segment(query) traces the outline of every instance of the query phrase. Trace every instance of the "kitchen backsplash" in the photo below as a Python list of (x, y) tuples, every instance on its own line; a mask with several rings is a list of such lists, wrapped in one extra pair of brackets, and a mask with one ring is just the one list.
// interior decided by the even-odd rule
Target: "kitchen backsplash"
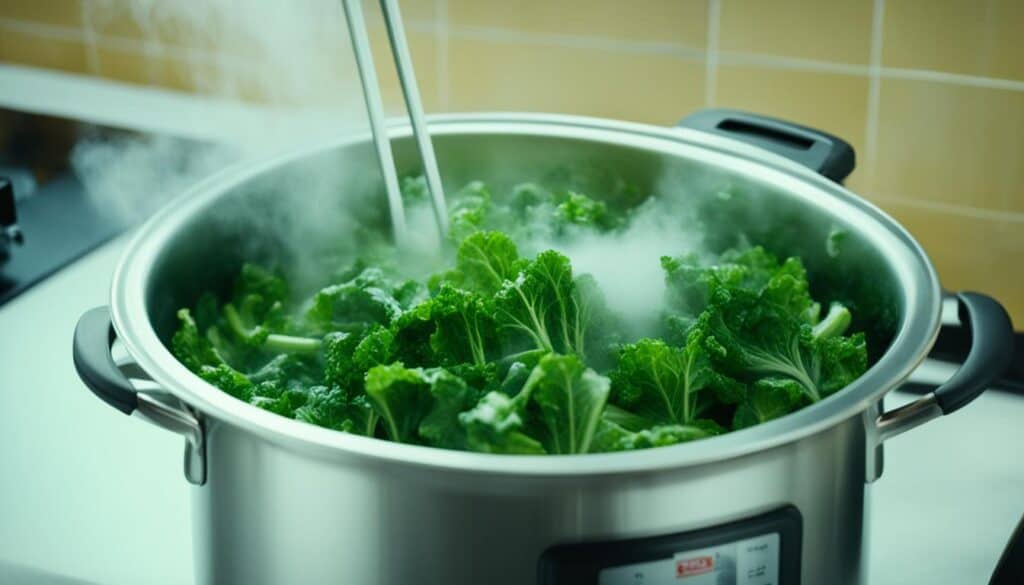
[[(830, 131), (849, 140), (858, 151), (858, 167), (847, 185), (887, 210), (913, 232), (937, 264), (943, 285), (950, 289), (972, 288), (992, 293), (1010, 307), (1019, 328), (1024, 327), (1024, 4), (1021, 0), (633, 0), (401, 0), (427, 111), (516, 110), (564, 112), (668, 125), (701, 107), (732, 107), (785, 118)], [(294, 26), (294, 3), (274, 0), (3, 0), (0, 4), (0, 60), (109, 78), (126, 82), (261, 101), (316, 105), (330, 104), (353, 82), (354, 70), (347, 68), (343, 16), (337, 0), (305, 0), (310, 21)], [(366, 2), (376, 53), (382, 58), (386, 41), (375, 2)], [(391, 68), (379, 57), (389, 107), (397, 112), (401, 98)], [(233, 10), (202, 13), (204, 3)]]

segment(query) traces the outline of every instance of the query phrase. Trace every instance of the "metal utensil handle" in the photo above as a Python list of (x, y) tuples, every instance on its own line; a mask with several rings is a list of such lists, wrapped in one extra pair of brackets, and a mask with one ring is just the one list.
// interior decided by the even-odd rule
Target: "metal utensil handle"
[(111, 346), (116, 337), (107, 307), (97, 307), (83, 314), (75, 328), (73, 342), (73, 362), (80, 377), (94, 394), (108, 404), (127, 415), (135, 415), (155, 425), (183, 436), (186, 440), (185, 463), (185, 477), (193, 484), (202, 485), (206, 482), (205, 443), (203, 427), (199, 419), (186, 409), (175, 407), (151, 396), (137, 391), (115, 362), (111, 354)]
[(399, 247), (403, 246), (407, 240), (407, 234), (404, 211), (400, 188), (392, 150), (384, 119), (383, 103), (369, 42), (360, 0), (342, 0), (354, 54), (361, 81), (362, 88), (378, 160), (383, 174), (394, 238)]
[(397, 0), (381, 0), (380, 2), (401, 87), (422, 163), (437, 225), (441, 234), (446, 235), (448, 228), (448, 219), (444, 193), (432, 141), (426, 126), (424, 113), (407, 41), (405, 36), (401, 14)]
[(971, 331), (972, 345), (966, 360), (952, 377), (932, 392), (904, 406), (882, 414), (876, 420), (877, 444), (939, 416), (952, 413), (972, 401), (1005, 372), (1010, 365), (1014, 354), (1014, 331), (1010, 317), (999, 302), (983, 294), (972, 292), (957, 293), (960, 319)]
[(677, 125), (727, 137), (767, 150), (796, 162), (840, 184), (855, 169), (855, 151), (849, 143), (829, 133), (776, 118), (730, 109), (708, 109), (698, 111), (681, 120)]
[[(349, 31), (379, 162), (384, 178), (396, 243), (401, 246), (407, 239), (404, 210), (395, 162), (384, 120), (383, 104), (360, 0), (343, 0)], [(446, 205), (433, 145), (426, 127), (425, 118), (397, 0), (380, 0), (391, 49), (426, 180), (438, 230), (443, 235), (447, 233), (448, 222)]]

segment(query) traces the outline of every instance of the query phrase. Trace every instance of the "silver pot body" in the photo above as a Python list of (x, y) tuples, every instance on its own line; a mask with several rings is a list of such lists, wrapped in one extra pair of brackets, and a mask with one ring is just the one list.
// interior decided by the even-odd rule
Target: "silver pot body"
[[(889, 320), (875, 341), (886, 348), (869, 372), (845, 390), (799, 412), (753, 428), (687, 444), (637, 452), (572, 456), (497, 456), (430, 449), (346, 435), (283, 418), (235, 400), (189, 373), (166, 349), (177, 307), (191, 305), (201, 291), (227, 283), (241, 259), (288, 245), (254, 246), (253, 236), (272, 234), (281, 222), (299, 221), (286, 211), (312, 205), (319, 216), (385, 208), (369, 137), (357, 137), (286, 157), (232, 169), (202, 184), (154, 217), (132, 242), (115, 275), (111, 306), (114, 329), (140, 368), (167, 392), (161, 404), (182, 404), (179, 415), (194, 421), (185, 463), (193, 488), (197, 578), (201, 584), (357, 583), (518, 584), (536, 582), (539, 558), (551, 545), (678, 533), (734, 521), (786, 506), (796, 507), (802, 519), (800, 578), (804, 584), (853, 585), (863, 579), (865, 484), (879, 475), (881, 432), (876, 411), (882, 396), (901, 382), (925, 356), (939, 330), (940, 290), (929, 260), (905, 231), (879, 210), (835, 184), (781, 158), (741, 144), (699, 132), (557, 116), (478, 115), (441, 117), (432, 122), (435, 145), (448, 188), (474, 178), (497, 184), (541, 177), (553, 167), (594, 171), (596, 186), (608, 181), (607, 170), (636, 182), (640, 189), (683, 197), (721, 187), (754, 194), (760, 209), (722, 230), (740, 230), (760, 215), (778, 230), (800, 234), (781, 251), (806, 256), (812, 275), (842, 264), (846, 272), (838, 276), (873, 292)], [(393, 129), (398, 165), (408, 172), (414, 159), (407, 128)], [(822, 241), (839, 227), (846, 233), (844, 257), (823, 256)], [(285, 209), (286, 213), (264, 213), (265, 222), (237, 216), (239, 209)], [(924, 404), (918, 422), (936, 414)], [(337, 211), (331, 202), (341, 199), (349, 206)], [(333, 199), (309, 195), (319, 191), (336, 194)]]
[(523, 584), (536, 582), (539, 556), (555, 543), (631, 538), (682, 532), (753, 516), (785, 506), (795, 506), (803, 517), (802, 583), (844, 585), (862, 583), (865, 470), (865, 433), (861, 417), (854, 417), (819, 433), (781, 446), (729, 460), (661, 471), (579, 477), (535, 477), (462, 471), (439, 473), (435, 470), (360, 461), (323, 460), (304, 456), (225, 423), (207, 426), (208, 483), (192, 488), (197, 581), (202, 584), (267, 583), (456, 583)]

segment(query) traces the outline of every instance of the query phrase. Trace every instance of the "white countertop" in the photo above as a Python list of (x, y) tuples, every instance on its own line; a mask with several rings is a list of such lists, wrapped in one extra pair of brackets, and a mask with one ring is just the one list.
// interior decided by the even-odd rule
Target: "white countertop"
[[(0, 578), (0, 582), (117, 585), (181, 585), (193, 582), (188, 485), (182, 475), (183, 439), (138, 420), (122, 415), (93, 396), (76, 377), (71, 360), (71, 335), (77, 319), (86, 309), (106, 303), (111, 272), (126, 240), (121, 239), (106, 245), (0, 309)], [(935, 420), (887, 443), (885, 475), (869, 489), (870, 584), (887, 585), (960, 585), (986, 582), (1012, 529), (1024, 512), (1024, 471), (1019, 450), (1024, 441), (1024, 398), (991, 390), (954, 415)], [(26, 580), (43, 572), (75, 579)], [(911, 397), (895, 395), (894, 404)]]

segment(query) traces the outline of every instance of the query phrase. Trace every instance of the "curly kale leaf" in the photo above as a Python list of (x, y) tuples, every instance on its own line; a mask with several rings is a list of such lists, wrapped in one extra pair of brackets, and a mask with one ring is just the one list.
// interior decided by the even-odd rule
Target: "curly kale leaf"
[(400, 189), (403, 201), (408, 204), (412, 205), (429, 203), (430, 195), (429, 189), (425, 177), (421, 176), (406, 176), (401, 179)]
[(312, 329), (325, 332), (334, 331), (351, 331), (360, 330), (373, 324), (388, 325), (403, 311), (403, 305), (394, 297), (395, 285), (379, 268), (367, 268), (349, 282), (325, 287), (314, 295), (312, 303), (305, 315), (306, 321)]
[(180, 324), (171, 341), (171, 350), (175, 357), (191, 371), (197, 373), (205, 366), (217, 367), (225, 363), (215, 350), (212, 344), (199, 330), (196, 322), (193, 318), (189, 309), (183, 308), (176, 313)]
[(256, 384), (253, 388), (249, 403), (279, 415), (291, 418), (296, 410), (305, 405), (310, 393), (310, 388), (296, 384), (281, 384), (274, 381), (267, 381)]
[(568, 454), (588, 452), (609, 394), (610, 380), (585, 367), (577, 356), (550, 354), (540, 360), (528, 379), (519, 399), (531, 399), (539, 408), (539, 418), (546, 430), (542, 442), (549, 453)]
[(434, 359), (429, 340), (435, 331), (436, 327), (431, 317), (432, 305), (431, 301), (425, 301), (402, 313), (391, 326), (395, 341), (396, 359), (410, 366), (430, 366)]
[(708, 390), (715, 375), (702, 344), (703, 338), (699, 332), (694, 332), (685, 347), (673, 347), (660, 340), (646, 338), (622, 348), (617, 368), (611, 373), (614, 403), (661, 424), (688, 424), (700, 417), (714, 398)]
[(822, 337), (815, 335), (812, 327), (785, 308), (766, 301), (764, 295), (738, 294), (734, 292), (728, 299), (719, 299), (720, 309), (709, 321), (709, 347), (718, 357), (724, 368), (750, 376), (785, 376), (798, 382), (809, 399), (815, 402), (840, 389), (864, 372), (867, 365), (867, 354), (863, 335)]
[(225, 364), (221, 364), (217, 366), (203, 365), (197, 373), (202, 379), (234, 397), (244, 401), (249, 401), (252, 396), (254, 383), (247, 376)]
[(493, 305), (487, 297), (444, 284), (438, 294), (430, 302), (430, 317), (436, 327), (429, 339), (429, 344), (438, 362), (444, 365), (453, 365), (466, 362), (481, 366), (488, 362), (488, 352), (496, 347), (497, 339)]
[(358, 333), (335, 332), (324, 336), (323, 358), (324, 364), (324, 380), (332, 386), (339, 387), (352, 396), (362, 392), (365, 373), (375, 366), (390, 363), (394, 360), (397, 353), (393, 331), (376, 325)]
[(466, 435), (465, 444), (467, 449), (480, 452), (507, 454), (542, 454), (546, 451), (540, 442), (526, 434), (524, 430), (524, 411), (526, 404), (525, 400), (510, 397), (503, 392), (493, 391), (483, 396), (473, 408), (458, 415), (458, 420)]
[(378, 418), (376, 413), (363, 395), (350, 396), (346, 391), (336, 387), (318, 386), (311, 388), (303, 405), (295, 409), (293, 418), (311, 424), (345, 432), (367, 436), (373, 436)]
[(737, 409), (734, 416), (732, 425), (734, 429), (740, 429), (778, 418), (798, 409), (809, 401), (800, 383), (791, 378), (779, 377), (766, 377), (755, 382), (752, 386), (747, 398)]
[(573, 192), (569, 192), (564, 200), (554, 209), (554, 218), (558, 227), (564, 232), (565, 226), (586, 226), (602, 231), (606, 231), (616, 228), (620, 223), (620, 218), (609, 211), (605, 203), (591, 198), (585, 195)]
[(468, 237), (484, 229), (489, 222), (489, 216), (492, 211), (492, 196), (484, 184), (479, 182), (473, 182), (457, 192), (452, 198), (449, 213), (449, 238), (457, 244), (461, 242)]
[(624, 451), (666, 446), (714, 436), (725, 431), (714, 421), (702, 419), (686, 425), (675, 424), (669, 425), (658, 425), (635, 431), (629, 430), (605, 417), (601, 421), (594, 440), (593, 452), (604, 452)]
[(473, 405), (479, 397), (479, 393), (461, 378), (443, 369), (437, 368), (424, 371), (423, 380), (428, 385), (433, 404), (431, 408), (419, 423), (418, 430), (419, 435), (427, 444), (438, 447), (461, 449), (466, 448), (466, 434), (458, 423), (459, 414)]
[(487, 295), (492, 295), (500, 289), (505, 281), (515, 278), (523, 264), (515, 244), (506, 234), (494, 231), (479, 231), (464, 239), (457, 249), (455, 268), (443, 275), (442, 280), (462, 289)]
[[(759, 247), (746, 252), (723, 256), (723, 263), (707, 269), (694, 268), (692, 262), (664, 261), (672, 298), (676, 299), (675, 309), (682, 319), (669, 323), (686, 323), (686, 333), (701, 329), (705, 338), (704, 344), (714, 364), (733, 377), (753, 381), (766, 376), (785, 376), (798, 382), (809, 400), (815, 402), (848, 384), (866, 369), (866, 352), (863, 335), (841, 336), (849, 323), (848, 312), (843, 307), (834, 305), (825, 319), (818, 321), (820, 307), (811, 299), (805, 270), (798, 259), (791, 258), (781, 263)], [(696, 315), (685, 312), (693, 309), (694, 291), (698, 291), (703, 302), (702, 312)]]
[(495, 297), (497, 320), (499, 324), (527, 338), (536, 349), (549, 352), (584, 355), (587, 330), (594, 308), (586, 295), (582, 294), (573, 276), (568, 258), (557, 252), (549, 250), (538, 255), (534, 261), (528, 263), (514, 280), (506, 280)]
[(370, 369), (366, 376), (366, 393), (380, 418), (388, 438), (394, 441), (457, 448), (464, 444), (457, 420), (458, 414), (476, 402), (478, 394), (462, 380), (444, 369), (407, 368), (399, 362), (389, 365), (381, 365)]
[(259, 318), (265, 313), (276, 303), (283, 303), (287, 301), (289, 293), (287, 284), (283, 277), (254, 264), (244, 263), (240, 273), (234, 284), (232, 297), (235, 302), (251, 297), (257, 297), (261, 304), (253, 309)]
[(389, 439), (396, 442), (411, 443), (418, 443), (418, 428), (420, 423), (432, 407), (432, 400), (421, 369), (409, 369), (399, 362), (389, 365), (377, 366), (368, 371), (366, 377), (366, 393), (379, 416)]

